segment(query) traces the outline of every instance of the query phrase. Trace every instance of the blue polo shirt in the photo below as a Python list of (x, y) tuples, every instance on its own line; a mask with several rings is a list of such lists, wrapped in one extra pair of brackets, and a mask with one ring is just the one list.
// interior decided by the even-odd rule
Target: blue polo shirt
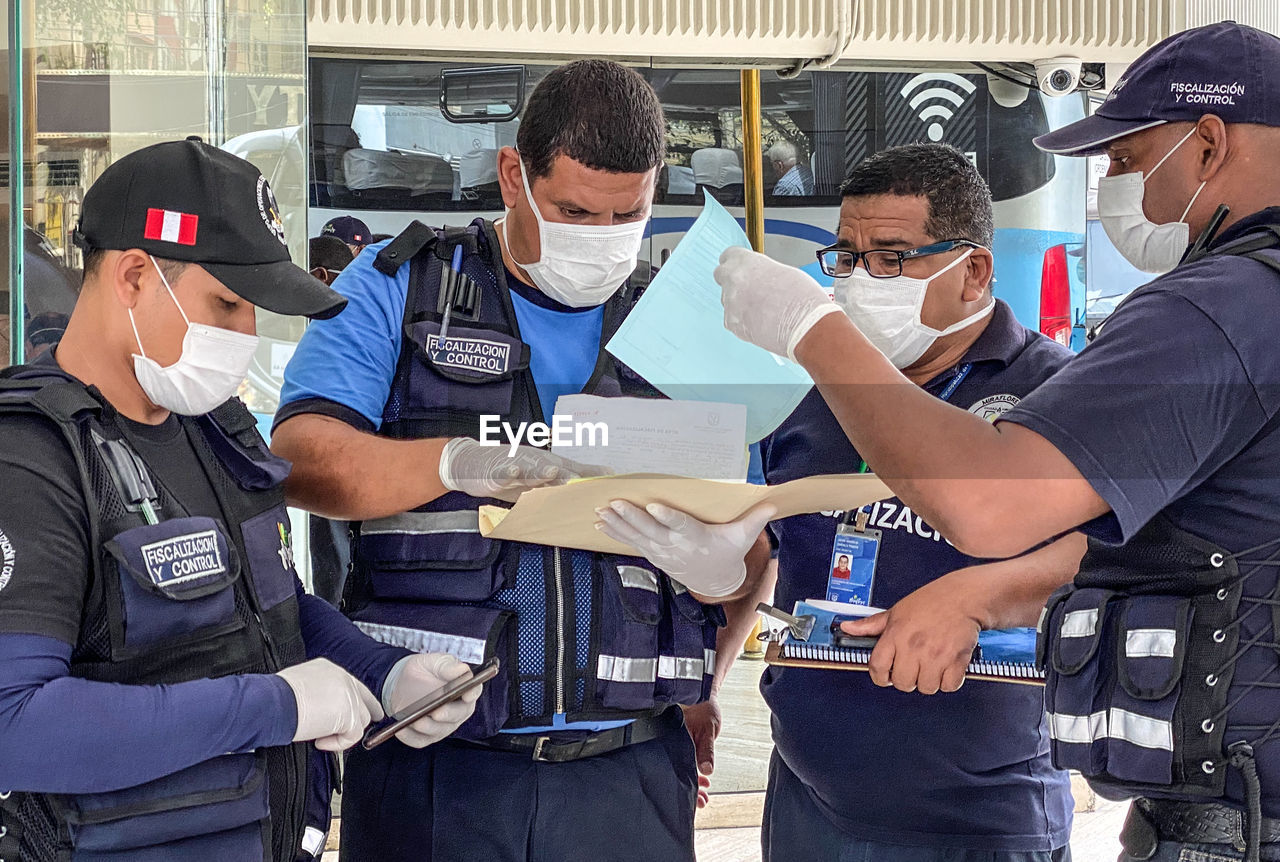
[[(1091, 344), (1068, 366), (1003, 418), (1043, 435), (1077, 467), (1112, 512), (1081, 527), (1083, 532), (1109, 544), (1122, 544), (1157, 515), (1166, 516), (1175, 526), (1235, 553), (1280, 539), (1280, 357), (1276, 328), (1280, 315), (1280, 276), (1261, 262), (1220, 254), (1178, 268), (1138, 289), (1120, 305)], [(1255, 680), (1275, 686), (1276, 653), (1264, 644), (1247, 648), (1237, 663), (1228, 702), (1226, 743), (1259, 736), (1280, 716), (1280, 695), (1275, 688), (1249, 686)], [(1280, 741), (1273, 740), (1257, 748), (1264, 815), (1280, 818)], [(1240, 642), (1273, 640), (1271, 609), (1246, 602), (1241, 605)], [(1263, 224), (1280, 223), (1280, 208), (1271, 208), (1244, 218), (1222, 233), (1215, 248)], [(1268, 597), (1277, 584), (1277, 566), (1261, 565), (1244, 583), (1245, 597)], [(1280, 544), (1246, 556), (1246, 560), (1278, 559)], [(1228, 799), (1244, 802), (1234, 774), (1227, 780)], [(1256, 567), (1241, 560), (1242, 575)]]
[[(779, 756), (806, 786), (816, 806), (841, 830), (858, 839), (898, 844), (1010, 851), (1048, 851), (1068, 843), (1073, 804), (1067, 774), (1051, 767), (1042, 688), (971, 681), (956, 693), (925, 696), (875, 686), (867, 673), (774, 667), (764, 673), (761, 690), (773, 714), (773, 735)], [(1056, 343), (1019, 325), (1006, 303), (998, 301), (989, 325), (959, 364), (928, 383), (925, 390), (939, 396), (965, 363), (973, 366), (947, 401), (990, 419), (1011, 406), (1068, 362), (1073, 354)], [(883, 533), (871, 604), (884, 608), (946, 573), (983, 562), (963, 554), (895, 497), (872, 506), (870, 524)], [(769, 485), (818, 474), (857, 472), (861, 460), (816, 389), (762, 446), (764, 469)], [(777, 520), (771, 525), (779, 542), (776, 604), (788, 610), (796, 600), (825, 597), (834, 537), (844, 512), (822, 512)]]

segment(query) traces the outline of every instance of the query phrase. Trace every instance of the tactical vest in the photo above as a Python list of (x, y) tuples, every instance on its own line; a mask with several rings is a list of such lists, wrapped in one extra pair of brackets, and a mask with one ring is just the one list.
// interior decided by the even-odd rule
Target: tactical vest
[[(1263, 644), (1280, 650), (1280, 539), (1234, 554), (1157, 517), (1118, 549), (1091, 540), (1074, 583), (1057, 590), (1047, 603), (1038, 626), (1038, 661), (1047, 674), (1046, 698), (1053, 762), (1060, 768), (1078, 770), (1109, 796), (1199, 797), (1208, 800), (1224, 796), (1229, 765), (1240, 771), (1252, 825), (1261, 823), (1260, 794), (1253, 749), (1280, 733), (1280, 722), (1268, 728), (1231, 724), (1229, 695), (1237, 659), (1255, 643), (1240, 643), (1239, 623), (1257, 614), (1270, 614), (1272, 638)], [(1209, 253), (1247, 256), (1280, 272), (1280, 259), (1260, 251), (1280, 244), (1280, 227), (1270, 226)], [(1243, 596), (1245, 580), (1264, 571), (1276, 582), (1267, 596)], [(1262, 434), (1280, 432), (1280, 421), (1272, 421)], [(1268, 685), (1264, 680), (1242, 680), (1244, 686)]]
[[(483, 740), (502, 730), (551, 724), (554, 713), (567, 713), (567, 721), (608, 720), (647, 715), (669, 704), (694, 704), (706, 698), (714, 670), (715, 631), (725, 618), (719, 606), (704, 606), (645, 559), (487, 539), (479, 533), (478, 506), (504, 502), (451, 492), (415, 510), (357, 525), (345, 607), (359, 628), (381, 641), (419, 651), (446, 651), (471, 664), (495, 655), (503, 661), (501, 675), (486, 686), (472, 718), (457, 733), (464, 739)], [(544, 420), (529, 367), (529, 347), (521, 340), (494, 226), (479, 218), (465, 229), (432, 230), (416, 222), (379, 253), (374, 266), (390, 277), (407, 261), (410, 270), (399, 359), (379, 434), (399, 440), (478, 435), (481, 415), (494, 415), (510, 423)], [(612, 397), (638, 391), (644, 383), (614, 361), (602, 348), (584, 392)], [(625, 287), (605, 305), (601, 345), (607, 342), (635, 300)], [(462, 246), (461, 280), (444, 274), (456, 246)], [(445, 340), (439, 338), (446, 313), (449, 319)]]
[[(38, 416), (60, 429), (76, 464), (87, 505), (93, 562), (78, 640), (71, 657), (70, 675), (99, 682), (145, 685), (170, 684), (234, 674), (269, 673), (304, 660), (285, 505), (280, 487), (289, 466), (269, 453), (248, 410), (235, 399), (202, 418), (178, 417), (210, 477), (225, 520), (189, 515), (182, 503), (157, 482), (119, 429), (114, 412), (95, 392), (47, 363), (8, 369), (0, 380), (0, 424), (13, 415)], [(295, 744), (220, 756), (138, 786), (110, 792), (72, 795), (13, 792), (0, 797), (0, 856), (25, 862), (252, 859), (292, 862), (300, 842), (306, 797), (308, 744)]]

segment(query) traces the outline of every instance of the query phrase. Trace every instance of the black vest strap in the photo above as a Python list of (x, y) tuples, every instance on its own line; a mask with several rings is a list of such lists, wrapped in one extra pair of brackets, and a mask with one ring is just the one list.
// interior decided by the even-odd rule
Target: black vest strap
[(400, 267), (437, 240), (436, 232), (431, 228), (415, 220), (399, 235), (376, 254), (374, 268), (388, 277), (395, 277)]

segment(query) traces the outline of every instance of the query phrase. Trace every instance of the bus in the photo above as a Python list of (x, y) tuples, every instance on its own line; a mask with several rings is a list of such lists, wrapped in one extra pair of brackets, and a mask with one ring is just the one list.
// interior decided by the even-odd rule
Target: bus
[[(958, 147), (972, 159), (992, 189), (996, 224), (996, 291), (1024, 324), (1077, 349), (1083, 345), (1086, 296), (1075, 266), (1084, 240), (1086, 173), (1084, 162), (1040, 153), (1030, 139), (1085, 116), (1085, 93), (1054, 97), (1030, 89), (1019, 103), (1008, 107), (992, 95), (987, 74), (975, 67), (969, 72), (906, 68), (882, 71), (805, 70), (793, 75), (770, 70), (761, 71), (761, 121), (763, 149), (794, 153), (804, 175), (799, 194), (774, 194), (775, 177), (769, 158), (764, 159), (766, 253), (824, 280), (813, 252), (834, 242), (841, 181), (853, 165), (877, 150), (914, 141), (943, 141)], [(415, 219), (434, 225), (467, 223), (477, 215), (495, 219), (503, 210), (496, 175), (496, 151), (515, 142), (525, 95), (554, 66), (543, 62), (487, 64), (420, 59), (313, 56), (310, 60), (309, 233), (314, 236), (331, 217), (354, 214), (376, 234), (396, 234)], [(704, 191), (743, 217), (743, 143), (738, 70), (724, 67), (674, 68), (641, 66), (666, 111), (668, 154), (660, 175), (640, 273), (660, 267), (701, 209)]]

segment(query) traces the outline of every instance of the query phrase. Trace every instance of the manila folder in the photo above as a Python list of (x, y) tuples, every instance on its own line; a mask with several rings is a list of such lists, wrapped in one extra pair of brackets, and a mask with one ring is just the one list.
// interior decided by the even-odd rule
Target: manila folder
[(606, 507), (612, 500), (625, 500), (642, 507), (650, 503), (661, 503), (687, 512), (705, 523), (720, 524), (735, 520), (759, 503), (768, 502), (777, 507), (777, 519), (805, 513), (836, 510), (849, 511), (893, 495), (883, 482), (871, 474), (844, 474), (812, 476), (770, 486), (656, 474), (625, 474), (577, 480), (565, 485), (533, 489), (521, 494), (512, 509), (489, 505), (480, 507), (480, 531), (486, 537), (632, 556), (636, 550), (613, 540), (596, 529), (596, 509)]

